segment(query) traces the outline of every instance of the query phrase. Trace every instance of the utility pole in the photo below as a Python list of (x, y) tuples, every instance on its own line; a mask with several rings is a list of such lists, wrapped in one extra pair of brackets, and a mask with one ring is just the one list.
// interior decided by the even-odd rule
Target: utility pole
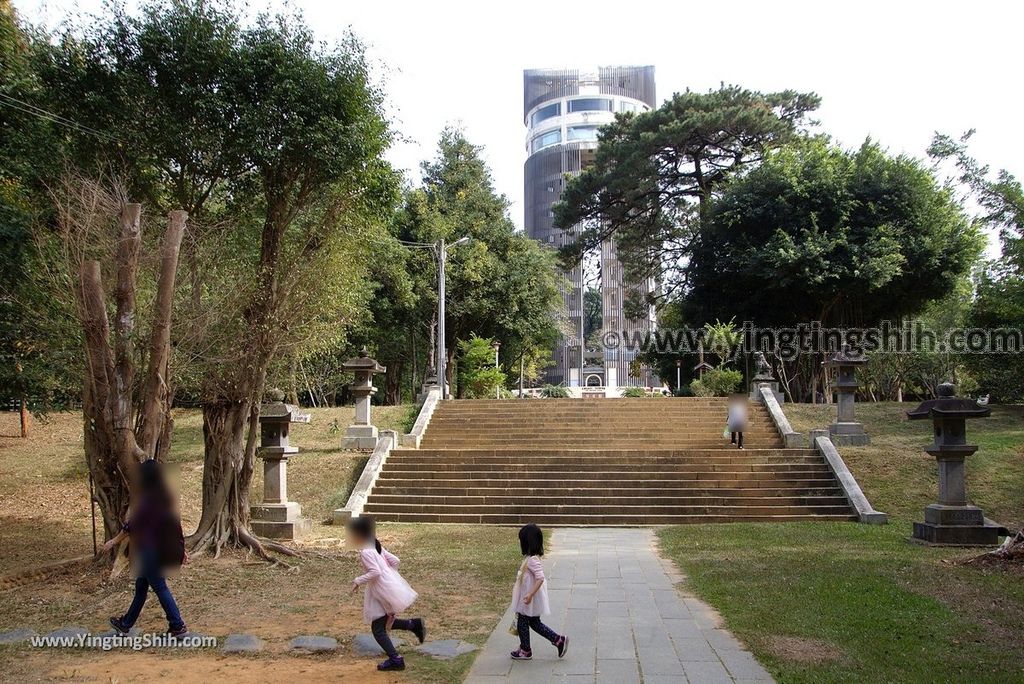
[[(447, 381), (446, 354), (446, 329), (445, 320), (446, 316), (445, 301), (446, 294), (445, 283), (445, 269), (447, 254), (447, 245), (443, 238), (437, 242), (438, 264), (438, 296), (437, 351), (438, 355), (437, 364), (438, 380), (441, 391), (441, 400), (449, 399), (449, 389)], [(470, 239), (467, 235), (451, 243), (452, 247), (467, 243)]]
[[(585, 315), (584, 311), (585, 307), (584, 278), (584, 261), (582, 257), (578, 268), (580, 272), (579, 282), (580, 310), (579, 308), (580, 318), (579, 332), (580, 338), (580, 348), (579, 361), (580, 365), (579, 380), (579, 387), (584, 387), (585, 339), (584, 333), (585, 329)], [(580, 389), (582, 398), (582, 388), (581, 391)]]
[(445, 303), (445, 278), (446, 244), (443, 238), (438, 241), (438, 313), (437, 332), (438, 338), (437, 347), (438, 355), (437, 364), (438, 380), (441, 392), (440, 398), (444, 400), (448, 398), (448, 392), (446, 368)]
[[(496, 370), (500, 370), (499, 359), (499, 354), (500, 342), (496, 340), (491, 343), (495, 353), (495, 366)], [(499, 383), (496, 387), (496, 399), (501, 399), (500, 394), (501, 386)]]

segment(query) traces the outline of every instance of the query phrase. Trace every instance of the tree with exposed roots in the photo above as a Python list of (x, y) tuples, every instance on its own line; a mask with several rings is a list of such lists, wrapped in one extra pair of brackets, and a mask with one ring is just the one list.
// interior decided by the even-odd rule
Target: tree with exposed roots
[[(52, 265), (51, 293), (72, 303), (81, 326), (84, 357), (83, 403), (85, 456), (107, 539), (119, 533), (129, 507), (134, 465), (145, 459), (164, 459), (169, 447), (172, 425), (169, 367), (171, 356), (171, 323), (179, 252), (187, 217), (184, 211), (171, 211), (158, 251), (159, 259), (152, 288), (138, 282), (144, 247), (141, 204), (125, 202), (100, 181), (70, 174), (54, 189), (55, 230), (43, 225), (36, 230), (37, 245), (54, 258)], [(149, 331), (140, 326), (137, 304), (142, 292), (153, 292)], [(103, 272), (113, 275), (112, 282), (104, 282)], [(137, 349), (137, 340), (145, 340), (145, 344)]]
[(202, 402), (205, 449), (201, 520), (188, 541), (194, 553), (237, 544), (268, 558), (266, 548), (292, 553), (285, 547), (256, 539), (249, 529), (249, 493), (258, 442), (258, 414), (268, 376), (282, 360), (332, 346), (360, 318), (370, 296), (364, 265), (377, 244), (391, 240), (384, 228), (397, 200), (397, 177), (382, 157), (391, 140), (379, 90), (371, 83), (362, 45), (350, 34), (334, 45), (320, 44), (299, 15), (261, 15), (246, 24), (230, 0), (150, 0), (133, 15), (117, 4), (84, 29), (75, 28), (39, 47), (39, 70), (48, 109), (97, 131), (112, 131), (113, 141), (72, 130), (67, 155), (80, 167), (102, 161), (124, 176), (129, 192), (162, 209), (181, 206), (191, 216), (182, 246), (183, 293), (173, 348), (179, 377)]

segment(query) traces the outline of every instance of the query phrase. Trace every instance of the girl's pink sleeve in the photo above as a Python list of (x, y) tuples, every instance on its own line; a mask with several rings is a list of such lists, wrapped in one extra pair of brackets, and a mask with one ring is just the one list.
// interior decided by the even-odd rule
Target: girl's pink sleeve
[(381, 573), (379, 567), (374, 563), (370, 554), (374, 554), (375, 551), (367, 549), (360, 550), (360, 559), (364, 567), (368, 572), (355, 578), (354, 583), (358, 585), (362, 585), (375, 580), (379, 577)]
[(400, 561), (400, 559), (385, 549), (383, 549), (382, 554), (388, 564), (393, 568), (398, 568)]
[(535, 579), (540, 580), (544, 579), (543, 567), (540, 559), (532, 555), (527, 562), (527, 570)]

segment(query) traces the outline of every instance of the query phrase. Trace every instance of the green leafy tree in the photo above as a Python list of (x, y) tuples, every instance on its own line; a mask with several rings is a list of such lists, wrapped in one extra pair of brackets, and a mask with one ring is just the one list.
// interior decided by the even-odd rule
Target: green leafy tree
[[(975, 300), (967, 317), (967, 325), (988, 329), (1009, 328), (1024, 329), (1024, 186), (1006, 169), (994, 174), (970, 155), (968, 148), (973, 129), (957, 139), (941, 134), (936, 135), (928, 152), (936, 161), (952, 163), (956, 172), (953, 182), (968, 192), (980, 209), (979, 221), (999, 232), (1002, 256), (985, 264), (978, 275)], [(965, 360), (973, 374), (981, 393), (990, 394), (993, 401), (1024, 401), (1024, 353), (967, 355)]]
[(35, 274), (45, 268), (50, 256), (41, 252), (31, 239), (33, 224), (50, 218), (49, 198), (46, 189), (61, 170), (60, 159), (68, 129), (45, 115), (38, 105), (45, 104), (42, 85), (37, 70), (39, 35), (23, 26), (9, 1), (0, 0), (0, 401), (21, 403), (23, 433), (28, 431), (28, 411), (42, 412), (53, 406), (60, 407), (80, 397), (78, 334), (69, 308), (54, 300)]
[[(765, 327), (820, 321), (825, 325), (866, 326), (917, 314), (931, 301), (944, 298), (977, 261), (983, 244), (981, 235), (949, 190), (941, 186), (927, 168), (912, 158), (890, 156), (870, 140), (853, 152), (840, 149), (823, 137), (795, 141), (768, 156), (760, 166), (729, 185), (715, 203), (687, 266), (688, 289), (682, 303), (684, 321), (706, 321), (729, 315)], [(806, 394), (821, 375), (820, 359), (805, 355), (794, 391)]]
[(268, 378), (287, 371), (290, 359), (335, 347), (364, 314), (372, 291), (365, 276), (371, 240), (388, 241), (385, 225), (397, 199), (395, 174), (381, 158), (392, 137), (382, 111), (381, 93), (371, 84), (362, 45), (351, 35), (332, 46), (319, 43), (298, 15), (260, 15), (245, 26), (232, 3), (203, 0), (152, 0), (133, 15), (117, 4), (85, 28), (71, 28), (45, 52), (38, 68), (53, 109), (104, 135), (74, 135), (69, 158), (84, 167), (103, 162), (126, 180), (129, 195), (156, 207), (183, 207), (192, 215), (183, 253), (188, 299), (178, 307), (189, 323), (175, 343), (175, 370), (188, 381), (203, 406), (205, 455), (202, 517), (190, 544), (199, 550), (237, 543), (265, 555), (264, 547), (249, 531), (249, 493), (258, 442), (258, 413)]
[(464, 395), (468, 398), (494, 398), (498, 388), (504, 387), (506, 380), (506, 375), (499, 367), (495, 366), (495, 353), (493, 347), (493, 340), (479, 337), (474, 334), (467, 340), (460, 341), (461, 361), (459, 370), (460, 376), (460, 384), (464, 390)]
[[(471, 144), (459, 130), (450, 128), (442, 133), (435, 159), (423, 163), (423, 187), (409, 194), (406, 204), (406, 222), (400, 237), (415, 243), (433, 243), (442, 237), (450, 242), (465, 236), (472, 238), (468, 244), (448, 250), (446, 346), (449, 356), (449, 382), (455, 380), (459, 342), (474, 334), (498, 340), (503, 345), (502, 361), (509, 374), (518, 374), (521, 360), (536, 358), (540, 349), (552, 346), (557, 334), (555, 314), (560, 304), (556, 254), (516, 231), (508, 215), (508, 200), (494, 190), (490, 171), (482, 159), (480, 148)], [(416, 250), (414, 269), (420, 321), (427, 321), (430, 331), (436, 327), (436, 266), (429, 250)], [(457, 386), (460, 397), (464, 388)]]
[(735, 392), (741, 385), (743, 376), (741, 370), (722, 367), (718, 367), (705, 372), (702, 377), (692, 382), (690, 387), (694, 395), (703, 397), (718, 396), (727, 396)]
[(614, 238), (628, 278), (637, 281), (650, 275), (661, 278), (666, 296), (682, 285), (681, 270), (717, 189), (731, 177), (763, 159), (766, 154), (789, 139), (804, 124), (806, 115), (818, 107), (819, 99), (815, 94), (790, 91), (763, 94), (730, 85), (707, 93), (679, 92), (657, 109), (638, 116), (619, 116), (616, 121), (602, 128), (595, 162), (580, 175), (570, 180), (555, 211), (555, 225), (565, 230), (581, 224), (584, 228), (580, 239), (563, 253), (566, 260), (576, 260), (608, 238)]

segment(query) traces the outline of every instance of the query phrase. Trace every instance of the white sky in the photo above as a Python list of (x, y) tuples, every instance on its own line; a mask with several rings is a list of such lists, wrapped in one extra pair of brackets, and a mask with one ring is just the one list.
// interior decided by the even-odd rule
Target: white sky
[[(970, 127), (978, 130), (971, 150), (983, 162), (1024, 176), (1024, 137), (1020, 123), (1024, 105), (1021, 72), (1024, 61), (1024, 3), (977, 0), (973, 2), (867, 0), (839, 2), (727, 1), (539, 2), (328, 0), (292, 0), (323, 39), (330, 40), (350, 26), (370, 47), (370, 56), (380, 64), (395, 128), (407, 139), (392, 150), (389, 158), (418, 181), (418, 162), (432, 156), (439, 133), (448, 122), (462, 125), (470, 141), (483, 146), (498, 189), (512, 201), (511, 217), (521, 227), (525, 128), (522, 117), (522, 69), (536, 67), (583, 67), (600, 65), (655, 64), (659, 100), (687, 88), (701, 92), (725, 82), (759, 90), (792, 89), (815, 91), (822, 96), (821, 127), (846, 146), (856, 146), (869, 135), (893, 151), (921, 157), (935, 130), (957, 135)], [(102, 0), (13, 0), (27, 19), (54, 25), (76, 9), (94, 13)], [(249, 0), (253, 11), (284, 4), (271, 0)]]

